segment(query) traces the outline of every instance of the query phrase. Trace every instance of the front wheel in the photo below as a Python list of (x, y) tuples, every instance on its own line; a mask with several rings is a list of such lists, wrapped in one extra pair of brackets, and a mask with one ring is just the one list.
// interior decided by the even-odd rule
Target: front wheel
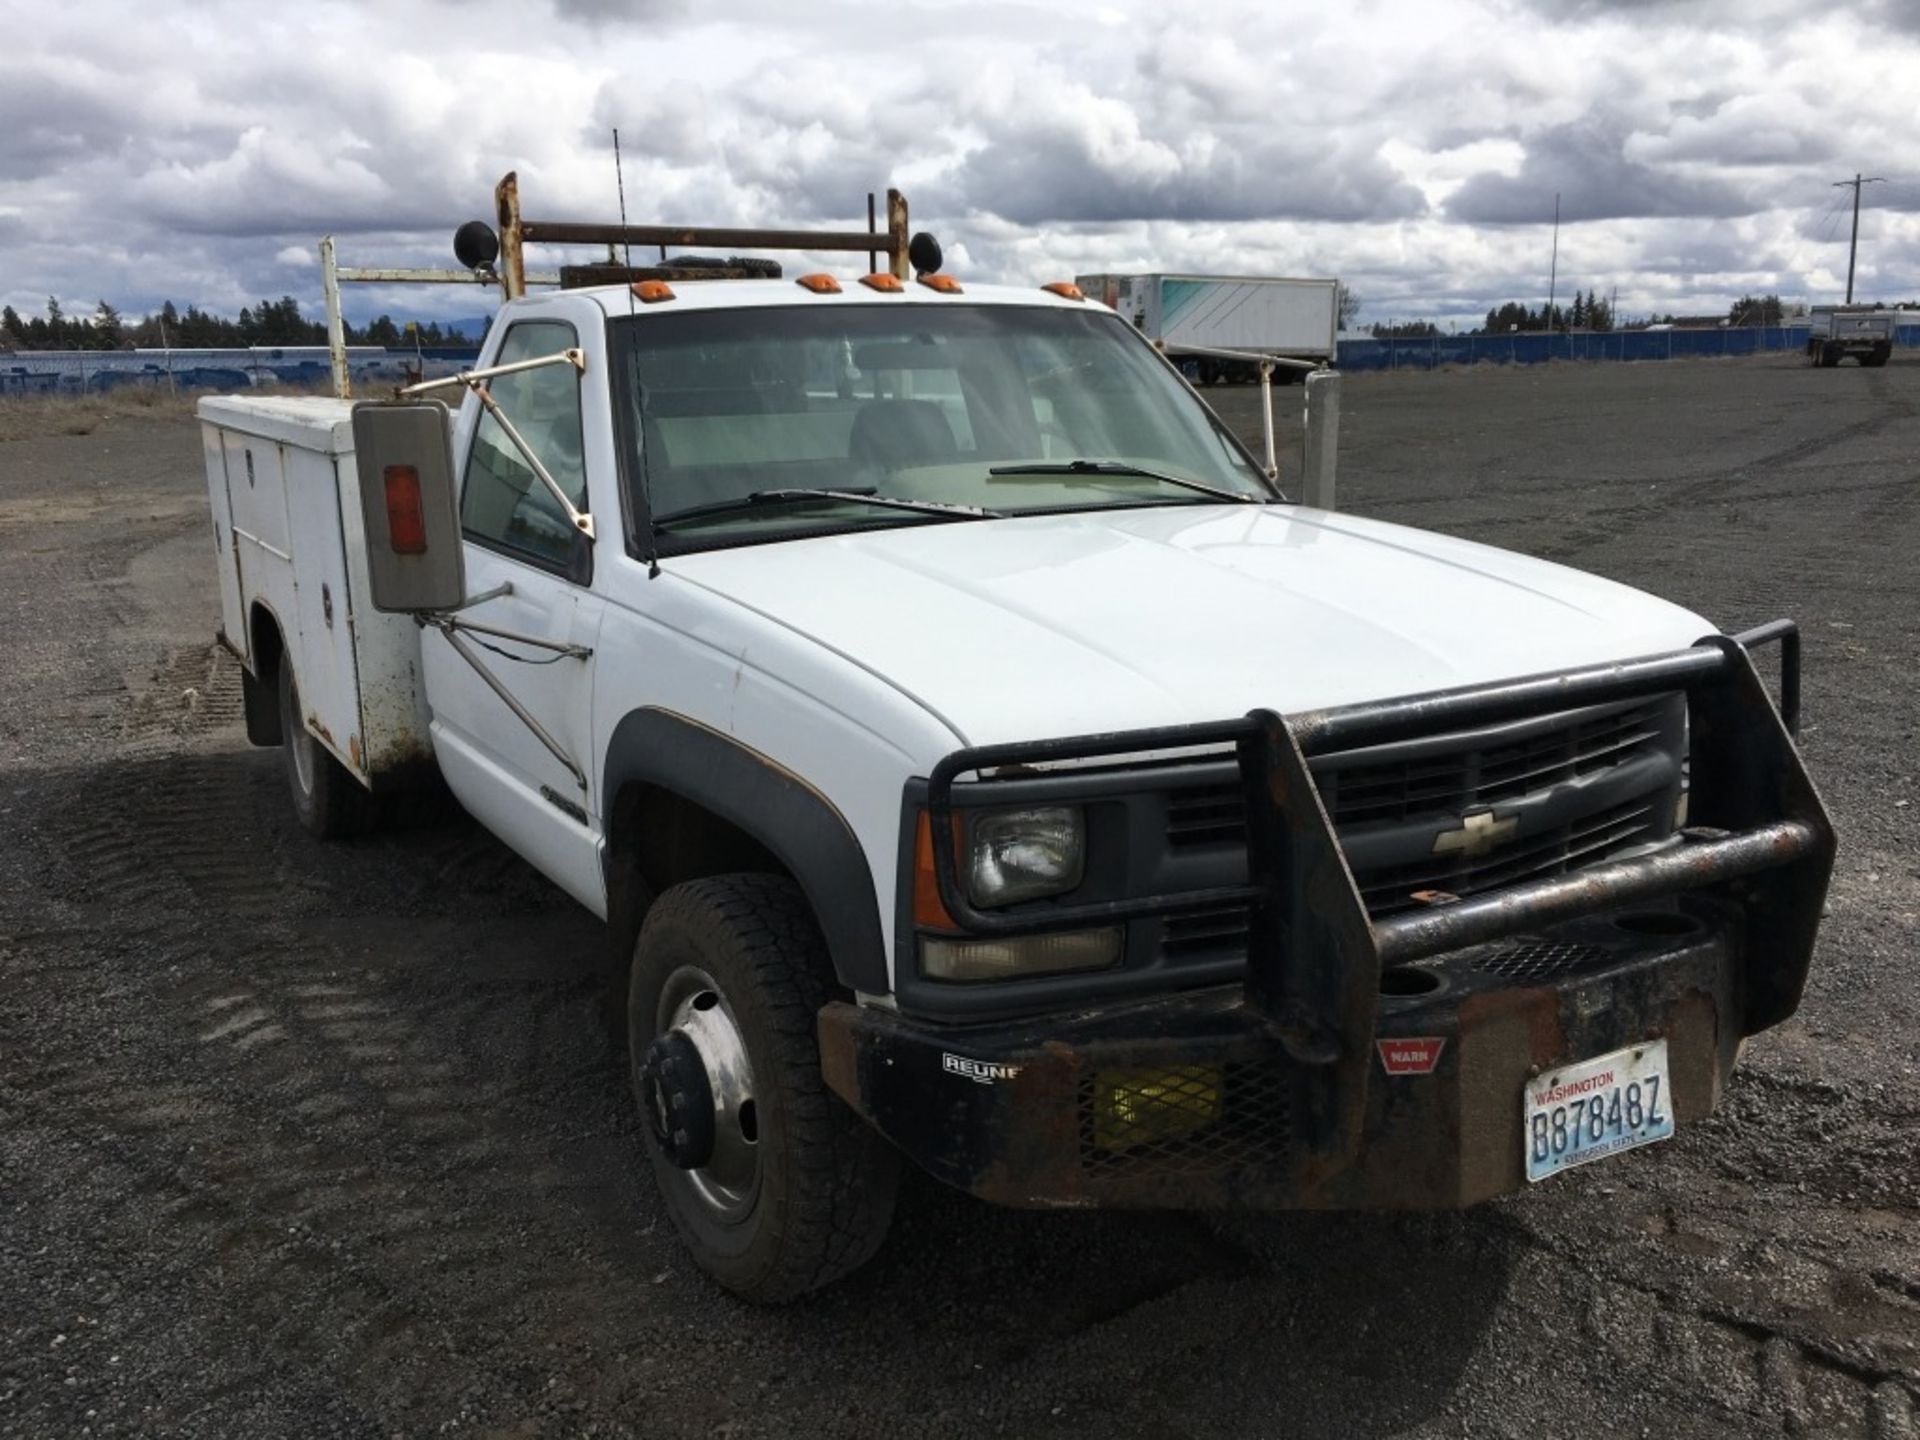
[(660, 1190), (676, 1229), (698, 1265), (728, 1290), (754, 1302), (775, 1303), (792, 1299), (851, 1272), (877, 1252), (890, 1221), (898, 1182), (898, 1155), (827, 1089), (821, 1074), (815, 1018), (827, 998), (825, 947), (807, 903), (792, 882), (780, 877), (740, 874), (684, 883), (663, 892), (650, 909), (635, 947), (627, 1004), (630, 1069)]

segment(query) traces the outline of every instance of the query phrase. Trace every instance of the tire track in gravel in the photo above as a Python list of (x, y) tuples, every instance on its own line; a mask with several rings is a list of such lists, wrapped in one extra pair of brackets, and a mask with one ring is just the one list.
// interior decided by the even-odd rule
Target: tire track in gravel
[[(537, 1234), (549, 1267), (534, 1290), (588, 1292), (591, 1271), (553, 1258), (576, 1248), (553, 1235), (555, 1196), (579, 1181), (572, 1159), (540, 1151), (537, 1122), (518, 1097), (550, 1093), (558, 1082), (534, 1044), (503, 1051), (447, 1043), (482, 1026), (488, 1011), (534, 1012), (538, 1036), (593, 1037), (592, 1002), (562, 993), (532, 997), (516, 982), (488, 990), (446, 1011), (421, 1006), (416, 976), (364, 970), (330, 943), (274, 933), (222, 948), (205, 935), (158, 931), (121, 947), (141, 962), (117, 1007), (139, 1016), (142, 1085), (89, 1062), (54, 1066), (30, 1074), (0, 1073), (0, 1093), (28, 1145), (79, 1149), (125, 1178), (92, 1221), (162, 1209), (181, 1265), (265, 1283), (216, 1287), (240, 1328), (259, 1331), (283, 1361), (322, 1368), (347, 1391), (398, 1353), (441, 1344), (454, 1314), (478, 1319), (525, 1304), (530, 1291), (500, 1237)], [(142, 983), (187, 969), (202, 977), (186, 986)], [(602, 1095), (580, 1095), (580, 1109), (601, 1115), (610, 1109)], [(307, 1304), (288, 1312), (288, 1288), (308, 1294)]]

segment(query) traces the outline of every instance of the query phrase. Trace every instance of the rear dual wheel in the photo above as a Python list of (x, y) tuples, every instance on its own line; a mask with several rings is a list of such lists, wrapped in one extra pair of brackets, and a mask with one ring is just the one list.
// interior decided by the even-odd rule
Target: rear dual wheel
[(291, 656), (282, 655), (277, 671), (283, 757), (295, 811), (303, 827), (319, 839), (340, 839), (363, 833), (370, 827), (373, 813), (371, 795), (320, 742), (308, 727)]
[(724, 1287), (747, 1299), (768, 1304), (791, 1300), (857, 1268), (879, 1249), (891, 1217), (898, 1181), (898, 1156), (823, 1083), (816, 1031), (817, 1013), (828, 998), (826, 949), (806, 901), (790, 880), (772, 875), (739, 874), (683, 883), (659, 895), (640, 930), (629, 978), (627, 1016), (631, 1077), (648, 1132), (648, 1148), (667, 1212), (697, 1264)]

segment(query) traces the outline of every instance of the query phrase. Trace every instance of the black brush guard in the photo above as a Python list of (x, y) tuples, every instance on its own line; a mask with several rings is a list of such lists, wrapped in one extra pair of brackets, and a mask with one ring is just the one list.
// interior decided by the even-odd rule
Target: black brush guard
[[(1681, 894), (1731, 899), (1745, 915), (1740, 1033), (1753, 1034), (1790, 1016), (1802, 995), (1834, 855), (1834, 831), (1792, 742), (1799, 706), (1799, 634), (1784, 619), (1737, 636), (1710, 636), (1686, 651), (1287, 717), (1260, 710), (1238, 720), (969, 749), (947, 756), (929, 776), (928, 797), (936, 880), (946, 909), (963, 931), (988, 937), (1084, 927), (1242, 904), (1252, 912), (1243, 1006), (1291, 1059), (1296, 1075), (1291, 1136), (1301, 1174), (1329, 1174), (1350, 1163), (1360, 1147), (1384, 970), (1485, 942)], [(1690, 720), (1690, 815), (1678, 843), (1662, 850), (1374, 921), (1362, 902), (1307, 764), (1311, 756), (1563, 710), (1676, 692), (1687, 694)], [(1006, 915), (976, 908), (959, 879), (953, 818), (955, 780), (971, 773), (970, 802), (1016, 767), (1230, 744), (1236, 749), (1248, 820), (1248, 883)], [(1781, 703), (1777, 710), (1748, 653), (1779, 644)], [(834, 1088), (858, 1094), (851, 1073)]]

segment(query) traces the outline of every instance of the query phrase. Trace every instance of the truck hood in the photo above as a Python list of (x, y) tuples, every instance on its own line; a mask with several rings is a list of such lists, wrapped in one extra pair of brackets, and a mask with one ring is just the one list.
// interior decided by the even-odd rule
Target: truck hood
[(1177, 506), (924, 525), (703, 553), (671, 561), (672, 572), (768, 617), (878, 676), (943, 720), (962, 744), (986, 744), (1235, 717), (1260, 706), (1290, 712), (1483, 682), (1682, 648), (1717, 628), (1682, 608), (1599, 577), (1448, 536), (1295, 506)]

